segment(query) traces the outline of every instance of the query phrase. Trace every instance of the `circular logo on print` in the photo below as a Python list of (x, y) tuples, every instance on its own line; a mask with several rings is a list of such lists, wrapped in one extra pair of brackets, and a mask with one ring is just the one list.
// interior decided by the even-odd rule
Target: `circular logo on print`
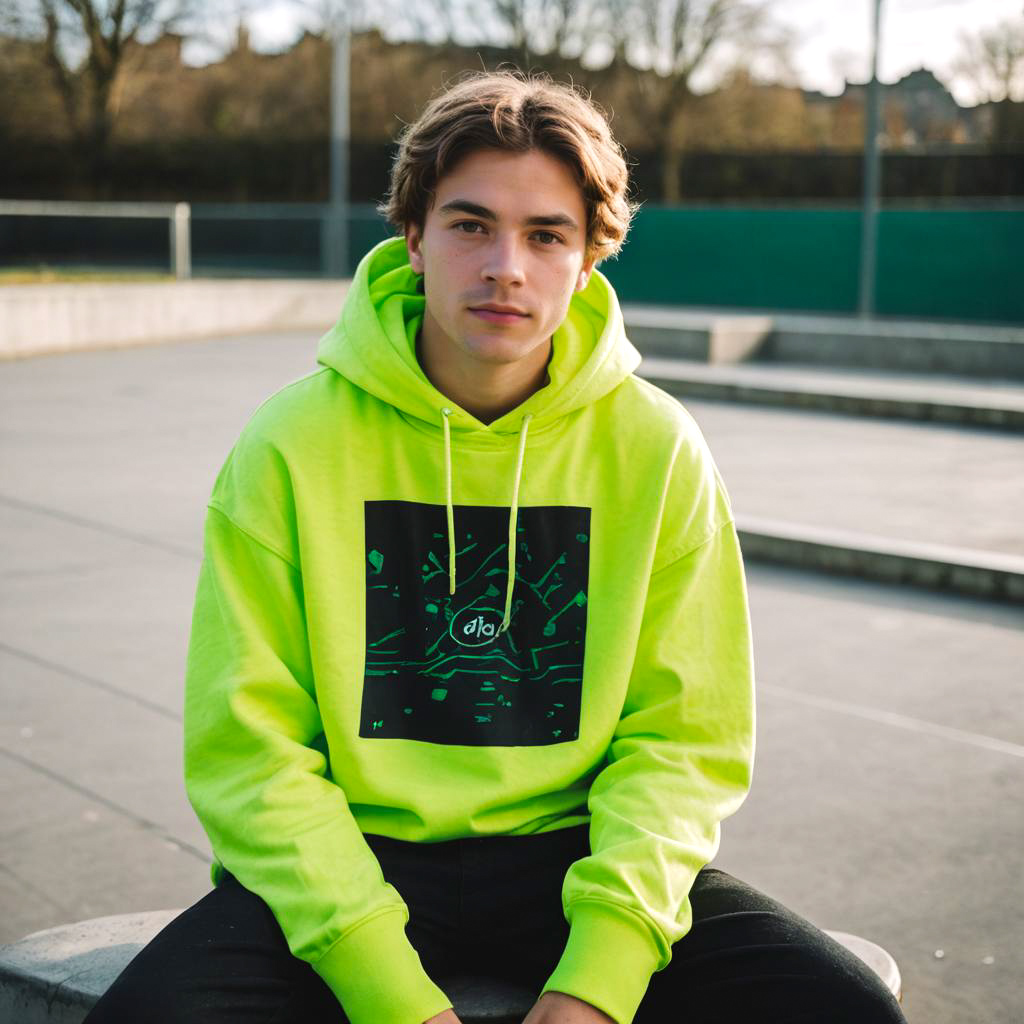
[(456, 614), (451, 621), (449, 632), (452, 638), (461, 646), (472, 647), (480, 647), (495, 642), (504, 616), (495, 609), (485, 608), (467, 608)]

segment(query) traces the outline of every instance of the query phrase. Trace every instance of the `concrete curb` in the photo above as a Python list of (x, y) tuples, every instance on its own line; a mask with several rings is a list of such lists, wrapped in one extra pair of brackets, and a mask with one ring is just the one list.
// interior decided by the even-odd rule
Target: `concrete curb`
[(832, 366), (869, 367), (897, 371), (942, 373), (987, 377), (993, 376), (1019, 380), (1024, 379), (1024, 332), (1021, 328), (927, 323), (837, 322), (829, 319), (776, 317), (773, 333), (764, 350), (764, 356), (784, 362), (812, 362)]
[(264, 331), (326, 330), (337, 321), (349, 282), (338, 280), (229, 280), (206, 279), (176, 282), (66, 283), (0, 286), (0, 360), (63, 352), (105, 349)]
[(0, 948), (0, 1022), (16, 1024), (78, 1024), (123, 968), (148, 940), (179, 914), (179, 909), (153, 912), (111, 916), (67, 925), (34, 933), (15, 943)]
[(866, 417), (897, 419), (1019, 432), (1024, 431), (1024, 403), (1018, 408), (1008, 402), (1000, 404), (997, 397), (984, 404), (976, 402), (924, 397), (911, 391), (901, 395), (890, 389), (890, 394), (869, 394), (870, 385), (837, 387), (834, 382), (822, 382), (818, 387), (793, 381), (776, 383), (741, 379), (742, 367), (732, 380), (722, 374), (716, 379), (702, 372), (702, 367), (687, 367), (682, 363), (667, 373), (669, 360), (645, 359), (639, 370), (640, 376), (680, 399), (704, 399), (782, 407)]
[(862, 578), (887, 583), (907, 584), (932, 590), (957, 593), (1013, 604), (1024, 603), (1024, 557), (910, 541), (897, 541), (884, 537), (741, 515), (736, 522), (744, 557), (751, 562), (766, 562)]
[[(0, 1023), (7, 1024), (78, 1024), (138, 952), (183, 910), (176, 909), (102, 917), (37, 932), (0, 949)], [(518, 1024), (533, 1005), (534, 999), (525, 989), (494, 978), (458, 975), (442, 979), (438, 982), (452, 1000), (458, 1017), (466, 1024)]]
[[(80, 1024), (86, 1014), (139, 951), (183, 910), (167, 910), (97, 918), (38, 932), (0, 949), (0, 1022), (15, 1024)], [(463, 1024), (520, 1024), (536, 1000), (529, 990), (496, 978), (457, 975), (438, 979)], [(826, 931), (829, 936), (872, 968), (897, 999), (902, 1000), (902, 980), (897, 964), (887, 951), (869, 940), (844, 932)]]

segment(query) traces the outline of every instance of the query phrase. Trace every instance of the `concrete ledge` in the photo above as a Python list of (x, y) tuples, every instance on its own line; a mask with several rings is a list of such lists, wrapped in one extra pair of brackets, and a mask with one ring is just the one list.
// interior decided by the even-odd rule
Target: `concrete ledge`
[(712, 322), (709, 340), (708, 362), (714, 364), (729, 364), (747, 361), (755, 358), (760, 354), (773, 329), (773, 323), (770, 317), (718, 317)]
[[(141, 949), (182, 910), (178, 909), (102, 917), (35, 933), (13, 944), (0, 947), (0, 1022), (15, 1024), (79, 1024), (101, 995)], [(461, 976), (438, 979), (438, 984), (451, 997), (457, 1017), (465, 1024), (520, 1024), (536, 1000), (528, 990), (494, 978)], [(876, 944), (849, 933), (828, 931), (828, 935), (866, 962), (880, 977), (897, 999), (902, 999), (901, 975), (892, 956)]]
[(325, 331), (337, 321), (349, 281), (327, 280), (222, 280), (207, 279), (176, 282), (74, 283), (0, 286), (0, 360), (48, 353), (119, 347), (258, 331), (281, 331), (303, 329)]
[(1024, 430), (1024, 388), (1003, 387), (986, 389), (979, 384), (923, 384), (918, 378), (913, 384), (896, 379), (842, 378), (840, 374), (776, 365), (710, 366), (680, 359), (645, 358), (638, 371), (641, 376), (681, 399), (706, 399), (881, 418), (900, 419), (1019, 432)]
[(906, 324), (808, 319), (802, 320), (778, 319), (774, 333), (765, 348), (766, 358), (787, 362), (815, 362), (831, 366), (868, 367), (900, 371), (944, 373), (986, 377), (995, 376), (1018, 380), (1024, 379), (1024, 329), (1010, 327), (1002, 328), (980, 325)]
[[(56, 352), (115, 347), (259, 331), (310, 329), (324, 331), (338, 319), (348, 281), (272, 279), (198, 279), (177, 282), (65, 283), (0, 287), (0, 359)], [(862, 321), (852, 317), (829, 317), (681, 309), (625, 304), (622, 311), (631, 338), (644, 353), (716, 363), (728, 363), (756, 358), (838, 365), (1024, 379), (1024, 331), (1020, 328), (876, 320)]]
[[(79, 1024), (91, 1008), (138, 952), (183, 910), (177, 909), (97, 918), (35, 933), (13, 944), (0, 947), (0, 1022), (14, 1024)], [(456, 1013), (464, 1024), (518, 1024), (536, 1001), (530, 992), (497, 979), (459, 975), (437, 981), (453, 1001)]]
[(897, 963), (889, 952), (877, 944), (859, 936), (840, 931), (825, 931), (827, 935), (856, 955), (879, 975), (885, 985), (898, 1001), (902, 1002), (902, 979)]
[(1024, 603), (1024, 557), (908, 541), (898, 541), (878, 536), (755, 517), (737, 517), (736, 522), (744, 557), (751, 560), (812, 569), (888, 583), (902, 583), (940, 591), (957, 593), (1011, 603)]
[[(758, 359), (820, 365), (1024, 380), (1024, 327), (914, 322), (848, 317), (770, 313), (770, 329), (752, 350)], [(644, 354), (708, 362), (716, 322), (736, 320), (736, 311), (684, 309), (623, 304), (623, 316), (630, 338)], [(757, 315), (738, 318), (752, 325)]]
[(752, 359), (759, 355), (767, 343), (773, 329), (772, 317), (751, 315), (715, 315), (642, 307), (624, 307), (624, 317), (630, 339), (643, 352), (649, 352), (712, 364), (730, 364)]
[(58, 1024), (78, 1024), (124, 967), (153, 936), (179, 914), (179, 909), (99, 918), (34, 933), (16, 943), (0, 948), (0, 1021), (24, 1024), (51, 1022)]

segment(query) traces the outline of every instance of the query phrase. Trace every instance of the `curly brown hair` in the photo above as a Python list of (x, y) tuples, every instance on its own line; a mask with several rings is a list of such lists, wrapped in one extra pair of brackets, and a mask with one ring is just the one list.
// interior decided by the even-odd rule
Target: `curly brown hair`
[(521, 153), (536, 149), (560, 159), (570, 169), (581, 187), (587, 218), (585, 258), (598, 262), (619, 254), (637, 205), (628, 198), (628, 171), (621, 145), (613, 138), (605, 112), (579, 87), (554, 82), (549, 75), (504, 70), (493, 72), (471, 72), (433, 98), (416, 121), (406, 126), (399, 139), (399, 148), (392, 167), (388, 197), (377, 208), (401, 233), (411, 224), (422, 229), (439, 181), (465, 156), (475, 149), (489, 148)]

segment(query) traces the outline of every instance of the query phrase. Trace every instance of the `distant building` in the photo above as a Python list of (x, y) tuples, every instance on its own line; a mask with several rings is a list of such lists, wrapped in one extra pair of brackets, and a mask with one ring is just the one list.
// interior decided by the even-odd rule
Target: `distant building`
[(970, 116), (971, 122), (979, 138), (996, 144), (1009, 145), (1019, 145), (1024, 142), (1024, 101), (1014, 101), (1009, 98), (998, 101), (988, 101), (966, 111)]
[[(883, 110), (882, 144), (894, 149), (909, 148), (930, 143), (978, 143), (984, 140), (984, 127), (969, 109), (962, 108), (948, 89), (928, 68), (920, 67), (892, 83), (881, 82)], [(811, 90), (804, 90), (805, 103), (819, 118), (827, 111), (836, 123), (855, 114), (862, 130), (867, 83), (846, 81), (841, 93), (834, 96)], [(840, 137), (833, 140), (841, 144), (850, 141), (848, 132), (839, 132)]]
[(905, 125), (902, 143), (912, 146), (930, 142), (946, 142), (961, 143), (968, 142), (968, 118), (946, 86), (929, 70), (923, 67), (913, 71), (886, 88), (886, 103), (894, 105), (902, 114)]

